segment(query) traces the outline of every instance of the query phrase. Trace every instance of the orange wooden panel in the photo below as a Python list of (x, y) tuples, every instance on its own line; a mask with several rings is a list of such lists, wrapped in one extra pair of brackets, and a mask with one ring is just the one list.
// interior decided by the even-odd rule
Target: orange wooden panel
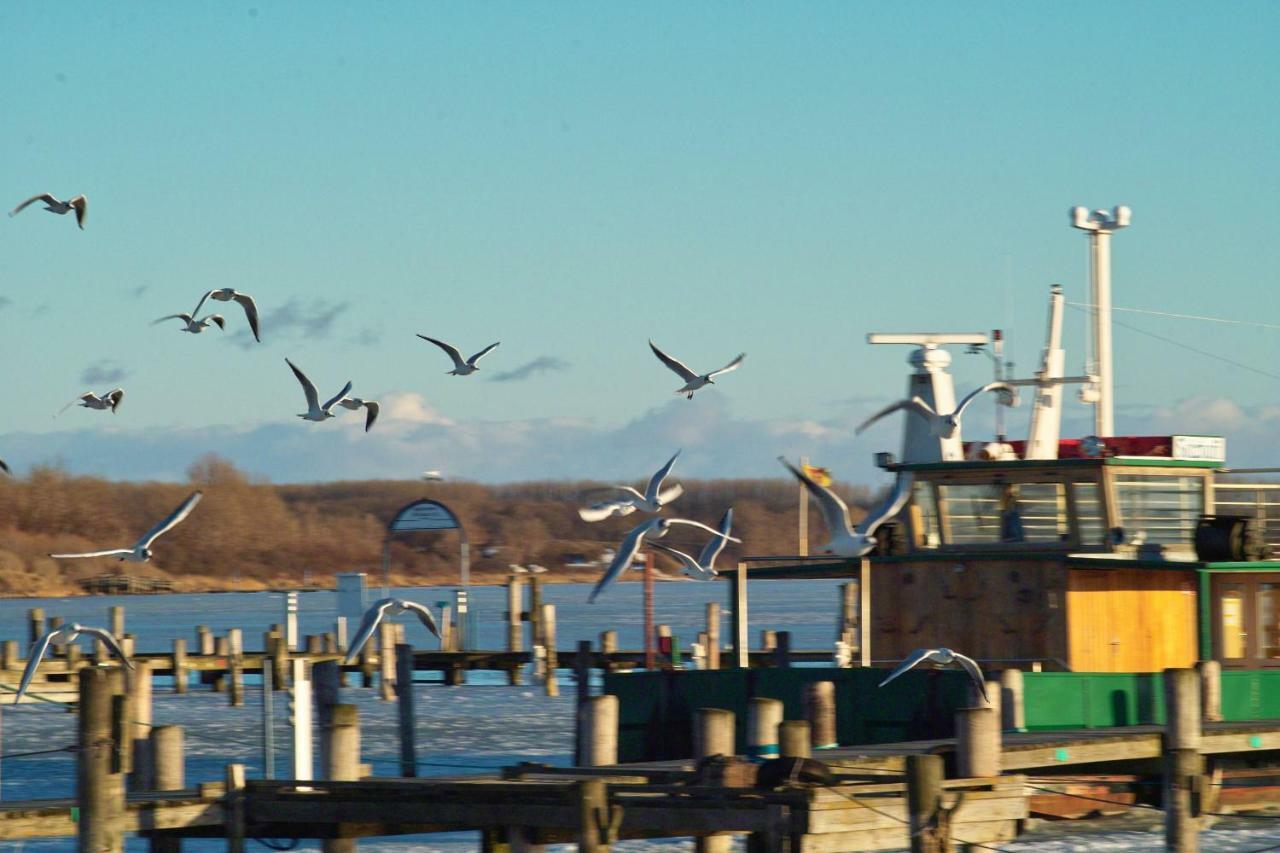
[(1073, 671), (1091, 672), (1148, 672), (1193, 665), (1197, 657), (1196, 593), (1194, 580), (1187, 572), (1132, 569), (1096, 570), (1074, 569), (1068, 572), (1067, 604), (1068, 662)]

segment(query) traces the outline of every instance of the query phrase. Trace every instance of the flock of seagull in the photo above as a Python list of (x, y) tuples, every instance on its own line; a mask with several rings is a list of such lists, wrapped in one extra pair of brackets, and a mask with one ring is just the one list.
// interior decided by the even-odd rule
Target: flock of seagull
[[(733, 509), (727, 508), (715, 528), (695, 520), (663, 517), (658, 514), (684, 493), (681, 484), (663, 488), (680, 454), (678, 450), (650, 479), (644, 492), (624, 484), (607, 487), (615, 496), (578, 510), (582, 520), (593, 523), (641, 512), (653, 516), (626, 532), (610, 563), (588, 597), (590, 604), (636, 562), (637, 555), (645, 545), (677, 559), (685, 576), (701, 581), (716, 578), (715, 561), (728, 542), (742, 542), (732, 536)], [(886, 508), (854, 528), (845, 502), (831, 489), (814, 481), (803, 469), (780, 457), (780, 461), (814, 498), (828, 530), (829, 540), (817, 553), (849, 557), (865, 556), (875, 545), (874, 530), (897, 512), (911, 493), (899, 487)], [(867, 418), (855, 431), (859, 434), (882, 418), (900, 410), (927, 420), (932, 435), (948, 440), (958, 433), (964, 410), (982, 394), (995, 391), (1005, 406), (1018, 405), (1016, 388), (994, 381), (971, 392), (950, 412), (939, 412), (919, 397), (896, 401)], [(221, 313), (199, 313), (209, 300), (240, 305), (256, 342), (262, 342), (258, 309), (253, 297), (229, 287), (206, 291), (192, 311), (165, 315), (152, 325), (179, 319), (182, 333), (200, 334), (213, 326), (225, 331), (227, 320)], [(365, 433), (372, 428), (380, 412), (379, 402), (349, 395), (354, 385), (349, 379), (338, 393), (321, 404), (317, 387), (295, 363), (285, 359), (303, 390), (308, 410), (297, 417), (316, 423), (336, 417), (335, 408), (365, 412)], [(132, 562), (149, 562), (154, 541), (187, 518), (203, 495), (197, 490), (130, 547), (75, 553), (50, 554), (55, 559), (110, 557)], [(388, 598), (375, 603), (366, 613), (347, 656), (350, 664), (384, 618), (413, 613), (428, 631), (439, 638), (439, 630), (429, 608), (409, 600)], [(131, 669), (131, 663), (114, 637), (106, 629), (72, 624), (49, 631), (34, 644), (17, 696), (22, 697), (49, 645), (72, 642), (83, 633), (98, 638)], [(691, 400), (696, 391), (715, 383), (715, 378), (739, 369), (745, 358), (744, 352), (716, 370), (699, 373), (649, 341), (652, 354), (684, 382), (675, 392)], [(975, 661), (949, 649), (920, 649), (907, 658), (880, 686), (921, 663), (963, 666), (985, 698), (985, 683)], [(79, 229), (84, 229), (88, 198), (83, 194), (64, 201), (44, 192), (27, 199), (9, 212), (12, 217), (39, 201), (46, 211), (61, 216), (74, 211)], [(448, 342), (419, 333), (418, 337), (442, 349), (454, 366), (446, 375), (469, 376), (480, 370), (478, 362), (499, 346), (497, 341), (464, 359), (459, 349)], [(712, 535), (696, 556), (655, 541), (667, 535), (674, 524), (697, 528)], [(88, 390), (67, 404), (58, 414), (75, 404), (90, 410), (117, 412), (125, 395), (123, 388), (115, 388), (100, 395)], [(0, 458), (0, 470), (9, 473), (9, 466)]]

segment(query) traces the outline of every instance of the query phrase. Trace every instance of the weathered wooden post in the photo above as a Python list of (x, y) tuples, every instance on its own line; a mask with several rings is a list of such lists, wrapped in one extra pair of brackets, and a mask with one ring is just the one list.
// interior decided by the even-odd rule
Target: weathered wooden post
[[(522, 598), (522, 585), (518, 575), (512, 574), (508, 580), (507, 589), (507, 652), (516, 653), (523, 651)], [(509, 685), (519, 685), (522, 681), (522, 675), (521, 666), (512, 666), (507, 672)]]
[(607, 787), (604, 781), (599, 779), (589, 779), (576, 782), (579, 806), (578, 850), (582, 853), (607, 853), (611, 848), (611, 812), (608, 801)]
[(835, 683), (828, 681), (819, 681), (806, 684), (804, 695), (804, 706), (805, 716), (811, 727), (813, 749), (828, 749), (838, 746), (835, 688)]
[(774, 665), (779, 668), (789, 668), (791, 664), (790, 652), (791, 648), (791, 631), (778, 631), (776, 637), (776, 645), (774, 655)]
[[(357, 706), (350, 704), (333, 705), (329, 726), (321, 732), (326, 745), (323, 753), (327, 758), (327, 763), (321, 767), (324, 778), (335, 781), (357, 781), (360, 776), (360, 741), (359, 718)], [(355, 839), (324, 839), (322, 849), (327, 853), (350, 853), (358, 848)]]
[(555, 605), (549, 604), (543, 604), (540, 616), (541, 627), (546, 651), (546, 663), (545, 692), (548, 697), (555, 697), (559, 695), (557, 667), (558, 669), (558, 658), (556, 648), (556, 622)]
[(587, 704), (590, 698), (591, 641), (579, 641), (574, 659), (575, 687), (576, 700), (575, 705), (575, 743), (574, 762), (578, 767), (583, 765), (587, 748), (586, 741), (586, 722)]
[(78, 675), (79, 698), (77, 804), (79, 809), (78, 830), (79, 850), (97, 853), (122, 853), (124, 846), (123, 822), (125, 810), (123, 725), (117, 715), (122, 715), (122, 704), (115, 699), (123, 691), (123, 677), (120, 669), (83, 668)]
[(749, 628), (747, 564), (739, 561), (734, 572), (729, 575), (730, 596), (734, 606), (731, 613), (732, 625), (732, 646), (735, 668), (749, 668), (748, 632)]
[(398, 703), (398, 716), (400, 751), (400, 776), (405, 777), (417, 777), (417, 770), (415, 723), (416, 719), (413, 674), (414, 659), (412, 646), (406, 644), (396, 645), (396, 688)]
[(720, 633), (721, 623), (720, 606), (718, 602), (707, 602), (705, 606), (706, 660), (706, 669), (715, 670), (720, 669), (721, 637)]
[(841, 608), (837, 626), (837, 639), (852, 646), (856, 641), (859, 590), (857, 582), (847, 582), (841, 585)]
[(245, 853), (246, 822), (244, 792), (246, 777), (244, 764), (227, 764), (225, 775), (225, 809), (227, 849), (229, 853)]
[(587, 767), (617, 765), (618, 716), (619, 712), (618, 696), (606, 694), (592, 697), (587, 701), (583, 716), (583, 730), (579, 737), (583, 745), (580, 764)]
[(1026, 732), (1024, 697), (1024, 675), (1020, 669), (1006, 669), (1001, 672), (1000, 683), (1002, 727), (1005, 731), (1018, 732)]
[(694, 750), (695, 758), (701, 759), (717, 755), (731, 757), (735, 755), (735, 716), (732, 711), (715, 708), (701, 708), (695, 713)]
[(313, 657), (324, 654), (324, 639), (322, 635), (314, 634), (306, 635), (305, 646), (307, 655)]
[(14, 640), (5, 640), (0, 646), (0, 669), (9, 670), (18, 668), (21, 660), (18, 641)]
[(112, 635), (118, 638), (125, 634), (125, 607), (122, 605), (113, 605), (109, 607), (109, 628)]
[(785, 758), (810, 758), (812, 733), (810, 722), (802, 720), (790, 720), (781, 722), (779, 729), (779, 746), (781, 756)]
[(760, 761), (778, 757), (779, 753), (778, 740), (778, 729), (783, 717), (783, 704), (781, 700), (762, 697), (749, 698), (746, 753), (749, 759)]
[(186, 641), (182, 638), (175, 638), (172, 642), (172, 654), (171, 667), (173, 674), (175, 694), (185, 694), (188, 689), (189, 674), (187, 668), (187, 660)]
[(938, 755), (911, 754), (906, 757), (906, 767), (908, 826), (912, 853), (943, 853), (950, 850), (949, 838), (944, 837), (941, 815), (942, 784), (944, 776), (944, 759)]
[(361, 687), (366, 688), (373, 688), (374, 680), (376, 669), (374, 661), (374, 638), (370, 637), (361, 649), (359, 657), (359, 667)]
[(599, 633), (599, 641), (601, 656), (601, 667), (605, 673), (610, 673), (614, 671), (614, 665), (612, 661), (611, 656), (617, 652), (617, 632), (614, 630), (606, 630)]
[(217, 637), (215, 641), (215, 656), (225, 665), (227, 669), (215, 672), (212, 689), (216, 692), (226, 692), (230, 673), (230, 649), (228, 637)]
[(262, 712), (262, 728), (261, 732), (264, 774), (265, 779), (275, 779), (275, 751), (273, 697), (274, 688), (273, 683), (273, 662), (268, 658), (264, 658), (262, 669), (262, 690), (261, 694)]
[(268, 648), (272, 663), (273, 689), (277, 691), (286, 690), (290, 665), (290, 652), (286, 641), (283, 635), (274, 631), (270, 636), (270, 644)]
[(1202, 717), (1205, 722), (1218, 722), (1223, 720), (1221, 704), (1221, 665), (1219, 661), (1210, 659), (1197, 662), (1196, 667), (1201, 680), (1201, 697)]
[[(311, 670), (312, 694), (316, 724), (322, 733), (331, 728), (333, 709), (339, 704), (340, 688), (339, 663), (330, 660), (315, 663)], [(319, 762), (322, 769), (328, 767), (330, 759), (327, 752), (329, 741), (327, 737), (322, 736), (319, 742)]]
[(959, 709), (956, 713), (956, 752), (958, 775), (963, 778), (1000, 776), (1001, 743), (999, 711), (987, 704), (986, 706)]
[(200, 655), (205, 656), (212, 656), (215, 652), (214, 641), (214, 637), (213, 633), (209, 627), (204, 625), (200, 625), (196, 627), (197, 641), (197, 648)]
[(1202, 765), (1200, 753), (1202, 726), (1200, 701), (1201, 677), (1194, 669), (1165, 669), (1164, 674), (1166, 729), (1164, 735), (1164, 770), (1163, 803), (1165, 817), (1166, 849), (1180, 853), (1195, 853), (1198, 849), (1198, 795), (1202, 790)]
[(777, 646), (777, 631), (769, 629), (764, 629), (761, 631), (760, 644), (760, 650), (764, 652), (773, 652)]
[(383, 701), (393, 701), (395, 694), (396, 657), (395, 650), (395, 627), (393, 623), (385, 621), (379, 625), (379, 645), (378, 649), (379, 659), (380, 695)]
[(46, 620), (44, 608), (31, 608), (27, 610), (28, 626), (28, 646), (34, 645), (42, 637), (46, 630), (45, 626)]
[(65, 668), (67, 672), (74, 672), (79, 666), (81, 655), (81, 650), (79, 644), (73, 642), (66, 645), (66, 655)]
[(531, 575), (528, 580), (529, 586), (529, 593), (528, 620), (531, 624), (531, 645), (545, 645), (545, 639), (543, 634), (541, 621), (542, 615), (542, 583), (538, 575)]
[(244, 703), (244, 674), (243, 631), (239, 628), (232, 628), (227, 632), (228, 656), (229, 702), (234, 707), (242, 707)]
[(157, 791), (171, 791), (180, 790), (185, 787), (184, 752), (184, 728), (178, 725), (153, 726), (150, 735), (150, 740), (152, 767), (152, 788)]
[(134, 663), (135, 669), (125, 675), (130, 707), (132, 762), (128, 778), (128, 786), (131, 791), (145, 791), (154, 789), (154, 780), (150, 777), (153, 762), (150, 755), (151, 737), (151, 727), (153, 719), (153, 698), (151, 662), (137, 659)]

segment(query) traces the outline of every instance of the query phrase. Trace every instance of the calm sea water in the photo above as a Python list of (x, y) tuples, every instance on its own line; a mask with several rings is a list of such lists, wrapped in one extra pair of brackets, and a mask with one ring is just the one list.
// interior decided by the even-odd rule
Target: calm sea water
[[(524, 760), (567, 766), (571, 756), (573, 732), (573, 689), (566, 678), (562, 697), (550, 700), (535, 686), (507, 687), (503, 676), (473, 673), (465, 687), (417, 683), (418, 741), (422, 775), (450, 775), (481, 772)], [(283, 617), (283, 596), (271, 593), (0, 600), (0, 639), (26, 639), (26, 610), (36, 605), (69, 621), (105, 625), (109, 605), (125, 604), (128, 631), (136, 635), (140, 651), (167, 650), (173, 637), (194, 638), (194, 625), (204, 624), (220, 634), (233, 627), (243, 628), (248, 649), (260, 649), (262, 633)], [(220, 780), (226, 763), (245, 763), (252, 778), (262, 776), (260, 689), (250, 685), (243, 708), (229, 708), (225, 696), (197, 689), (182, 697), (159, 685), (154, 698), (154, 724), (182, 724), (186, 731), (187, 781)], [(75, 741), (75, 715), (52, 705), (30, 705), (4, 710), (0, 794), (5, 801), (74, 795), (74, 763), (69, 753), (21, 758), (14, 754), (69, 745)], [(839, 600), (838, 581), (753, 582), (750, 618), (753, 645), (761, 628), (791, 630), (795, 648), (832, 648)], [(642, 637), (642, 586), (630, 583), (617, 585), (592, 605), (586, 604), (587, 584), (546, 585), (543, 600), (557, 606), (558, 645), (566, 649), (580, 640), (595, 640), (601, 630), (617, 630), (621, 648), (639, 648)], [(1162, 849), (1162, 836), (1149, 831), (1161, 818), (1156, 812), (1120, 826), (1037, 834), (1006, 848), (1057, 851)], [(363, 759), (385, 776), (399, 772), (395, 705), (377, 700), (375, 691), (348, 687), (341, 699), (360, 706)], [(727, 584), (661, 583), (656, 588), (656, 617), (687, 643), (703, 628), (705, 602), (715, 600), (727, 605)], [(505, 645), (505, 588), (480, 586), (471, 593), (480, 647), (499, 648)], [(1205, 833), (1205, 850), (1241, 853), (1280, 843), (1280, 828), (1262, 821)], [(472, 832), (360, 843), (365, 851), (462, 851), (478, 849), (478, 840)], [(332, 630), (337, 600), (332, 591), (300, 594), (299, 634)], [(75, 848), (71, 841), (7, 842), (0, 839), (0, 851), (67, 853)], [(393, 593), (429, 604), (452, 599), (452, 588), (395, 589)], [(618, 850), (692, 850), (691, 842), (633, 842), (616, 845)], [(289, 742), (282, 701), (276, 701), (276, 747), (283, 752)], [(420, 626), (406, 621), (408, 642), (429, 649), (435, 643)], [(186, 850), (223, 850), (219, 841), (186, 842)], [(144, 840), (130, 839), (129, 851), (147, 849)], [(278, 776), (286, 775), (287, 757), (277, 757)]]

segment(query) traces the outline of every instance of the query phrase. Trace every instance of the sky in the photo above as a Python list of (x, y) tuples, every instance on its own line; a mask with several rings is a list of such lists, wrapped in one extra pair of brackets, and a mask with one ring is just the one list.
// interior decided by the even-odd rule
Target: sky
[[(641, 478), (681, 447), (680, 473), (696, 477), (780, 476), (776, 455), (809, 455), (852, 482), (878, 482), (871, 455), (898, 447), (900, 424), (890, 420), (857, 437), (852, 427), (904, 390), (907, 348), (867, 346), (868, 331), (1006, 331), (1019, 377), (1036, 370), (1051, 283), (1062, 283), (1070, 302), (1088, 301), (1087, 239), (1068, 225), (1068, 208), (1130, 205), (1134, 224), (1114, 238), (1114, 305), (1259, 323), (1276, 320), (1280, 114), (1271, 107), (1280, 84), (1278, 4), (1113, 3), (1101, 14), (1065, 4), (677, 3), (88, 3), (0, 4), (0, 207), (41, 192), (90, 198), (86, 229), (34, 207), (0, 222), (0, 345), (10, 403), (0, 421), (0, 454), (20, 475), (41, 464), (118, 479), (180, 479), (196, 456), (214, 451), (275, 482), (415, 476), (428, 467), (460, 479)], [(1275, 464), (1279, 328), (1116, 314), (1117, 432), (1225, 434), (1233, 464)], [(234, 305), (218, 304), (229, 325), (194, 337), (153, 319), (192, 308), (205, 291), (223, 286), (253, 294), (263, 315), (263, 344), (250, 342)], [(381, 421), (366, 435), (357, 412), (320, 425), (297, 419), (305, 405), (286, 356), (330, 395), (350, 378), (358, 395), (383, 402)], [(648, 352), (648, 339), (702, 371), (747, 352), (744, 366), (688, 401), (671, 393), (681, 383)], [(447, 377), (448, 359), (416, 333), (450, 340), (467, 353), (501, 340), (473, 377)], [(81, 392), (127, 389), (118, 414), (60, 407)], [(956, 349), (953, 370), (961, 392), (991, 377), (991, 362)], [(1069, 373), (1083, 369), (1085, 316), (1070, 309), (1065, 338)], [(1072, 401), (1063, 435), (1090, 433), (1091, 412)], [(965, 433), (980, 438), (991, 426), (986, 406)], [(1026, 429), (1026, 406), (1011, 417), (1014, 435)]]

